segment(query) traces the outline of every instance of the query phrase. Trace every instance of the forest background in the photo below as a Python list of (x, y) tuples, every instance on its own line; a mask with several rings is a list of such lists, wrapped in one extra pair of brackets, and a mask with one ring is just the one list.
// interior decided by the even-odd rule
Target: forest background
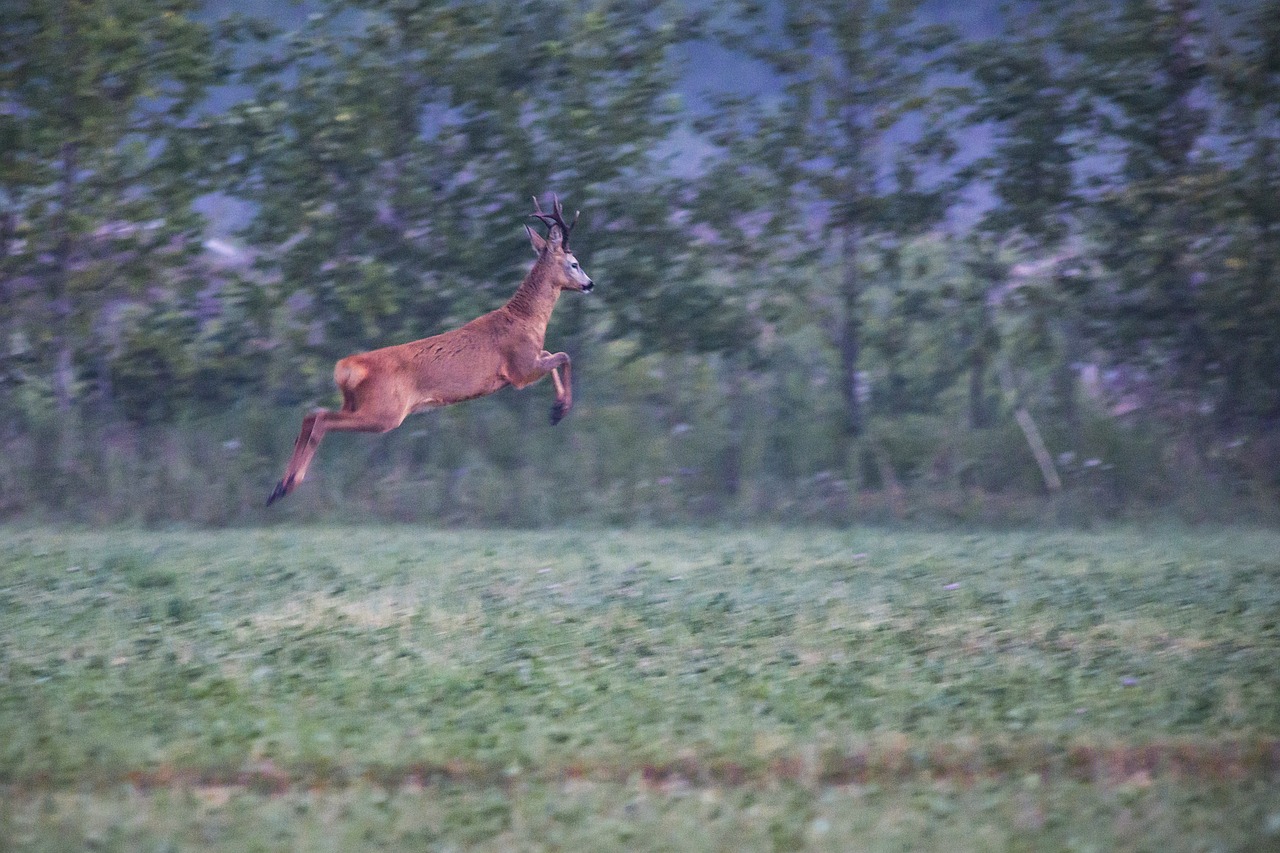
[[(219, 525), (279, 519), (397, 520), (449, 525), (843, 522), (909, 517), (941, 523), (1080, 523), (1121, 518), (1276, 521), (1280, 513), (1280, 1), (966, 2), (779, 0), (756, 2), (369, 0), (288, 4), (183, 0), (0, 0), (0, 519)], [(574, 247), (598, 289), (560, 301), (547, 341), (574, 358), (575, 411), (557, 428), (547, 424), (548, 383), (417, 416), (386, 437), (332, 435), (301, 490), (267, 514), (261, 505), (283, 467), (304, 411), (336, 403), (331, 363), (344, 354), (442, 332), (504, 302), (533, 260), (523, 231), (532, 196), (555, 192), (581, 214)]]

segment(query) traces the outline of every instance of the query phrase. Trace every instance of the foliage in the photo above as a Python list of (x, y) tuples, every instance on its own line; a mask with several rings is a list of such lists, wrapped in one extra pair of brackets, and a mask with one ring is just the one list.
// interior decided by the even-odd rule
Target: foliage
[(1241, 10), (1231, 43), (1236, 49), (1224, 49), (1212, 59), (1216, 91), (1227, 111), (1224, 130), (1230, 149), (1222, 161), (1231, 166), (1224, 177), (1227, 215), (1226, 248), (1212, 257), (1211, 296), (1205, 301), (1212, 315), (1216, 346), (1224, 361), (1218, 371), (1223, 383), (1216, 400), (1227, 417), (1273, 420), (1280, 411), (1280, 388), (1276, 387), (1272, 356), (1276, 350), (1275, 330), (1280, 319), (1280, 287), (1276, 286), (1280, 260), (1280, 109), (1271, 95), (1280, 84), (1280, 9), (1275, 2)]
[[(687, 271), (687, 254), (669, 213), (674, 191), (653, 149), (671, 132), (675, 115), (673, 46), (679, 37), (678, 10), (664, 4), (604, 3), (582, 13), (572, 3), (530, 3), (514, 15), (505, 3), (472, 2), (406, 10), (394, 4), (325, 4), (296, 31), (276, 35), (243, 74), (254, 95), (234, 107), (222, 127), (234, 193), (254, 203), (257, 213), (244, 233), (282, 277), (281, 298), (305, 294), (303, 317), (322, 332), (308, 349), (328, 357), (437, 331), (464, 321), (509, 295), (528, 264), (527, 245), (516, 224), (526, 219), (530, 197), (554, 190), (585, 213), (578, 252), (598, 280), (618, 283), (602, 307), (614, 335), (634, 335), (646, 346), (705, 351), (729, 347), (732, 336), (717, 295)], [(581, 336), (592, 315), (570, 308), (560, 325)]]
[[(949, 505), (964, 487), (1040, 500), (1011, 416), (1035, 417), (1054, 457), (1098, 459), (1109, 495), (1189, 497), (1178, 512), (1274, 510), (1280, 301), (1274, 2), (1014, 3), (977, 29), (921, 3), (652, 3), (310, 2), (270, 23), (173, 0), (97, 0), (85, 3), (4, 3), (0, 99), (0, 439), (5, 445), (3, 511), (224, 522), (251, 518), (248, 497), (287, 449), (299, 408), (331, 404), (333, 358), (454, 327), (507, 298), (529, 262), (522, 233), (531, 195), (557, 192), (584, 214), (576, 248), (601, 288), (559, 309), (549, 338), (574, 355), (582, 417), (555, 439), (535, 432), (524, 395), (506, 395), (406, 427), (417, 436), (337, 445), (355, 458), (309, 513), (362, 510), (390, 517), (547, 523), (563, 510), (545, 491), (565, 478), (599, 502), (604, 520), (776, 517), (847, 519), (896, 479), (917, 506)], [(760, 82), (760, 97), (728, 79), (696, 91), (704, 53)], [(1082, 508), (1100, 479), (1057, 461)], [(195, 210), (235, 210), (217, 222), (219, 243)], [(1087, 446), (1101, 432), (1120, 437), (1101, 455)]]
[[(1277, 249), (1274, 209), (1275, 164), (1269, 155), (1255, 156), (1274, 147), (1276, 129), (1258, 98), (1256, 86), (1273, 84), (1276, 30), (1251, 26), (1275, 12), (1264, 3), (1242, 14), (1245, 30), (1217, 34), (1230, 59), (1213, 57), (1214, 40), (1194, 3), (1184, 1), (1170, 4), (1099, 4), (1064, 28), (1064, 45), (1082, 56), (1087, 68), (1078, 85), (1088, 96), (1097, 149), (1111, 154), (1115, 167), (1097, 175), (1089, 217), (1098, 260), (1113, 277), (1091, 288), (1087, 307), (1100, 341), (1122, 362), (1150, 370), (1179, 400), (1185, 414), (1203, 405), (1221, 422), (1237, 424), (1244, 418), (1275, 418), (1274, 372), (1261, 379), (1252, 353), (1277, 350), (1273, 329), (1275, 277), (1259, 288), (1259, 264), (1269, 269)], [(1268, 199), (1257, 205), (1258, 191)]]
[[(780, 96), (762, 101), (742, 92), (722, 99), (721, 114), (706, 123), (715, 142), (728, 150), (729, 160), (713, 172), (707, 187), (713, 195), (700, 203), (722, 227), (747, 213), (764, 212), (766, 231), (784, 231), (833, 268), (836, 287), (824, 296), (830, 316), (825, 325), (839, 356), (846, 439), (862, 433), (863, 417), (857, 385), (861, 361), (865, 255), (878, 259), (882, 267), (895, 267), (900, 242), (938, 220), (947, 209), (948, 186), (930, 186), (925, 173), (950, 157), (955, 145), (942, 128), (941, 100), (930, 91), (929, 64), (951, 37), (944, 28), (921, 25), (917, 3), (834, 3), (799, 0), (781, 4), (781, 25), (773, 28), (753, 3), (730, 4), (720, 31), (723, 42), (765, 63), (780, 81)], [(912, 121), (924, 121), (924, 128), (908, 143), (902, 129)], [(742, 243), (729, 227), (728, 247)], [(899, 139), (904, 142), (896, 154), (888, 153)], [(746, 188), (736, 186), (741, 175)]]
[(109, 388), (110, 346), (101, 331), (122, 301), (146, 295), (146, 287), (179, 279), (199, 249), (201, 221), (190, 206), (200, 188), (203, 170), (195, 154), (199, 104), (220, 70), (210, 32), (192, 16), (198, 5), (187, 0), (100, 0), (72, 4), (41, 0), (33, 3), (6, 2), (0, 5), (0, 140), (0, 274), (4, 279), (8, 321), (0, 330), (34, 355), (36, 375), (48, 377), (59, 408), (67, 412), (77, 394), (75, 374), (91, 364)]

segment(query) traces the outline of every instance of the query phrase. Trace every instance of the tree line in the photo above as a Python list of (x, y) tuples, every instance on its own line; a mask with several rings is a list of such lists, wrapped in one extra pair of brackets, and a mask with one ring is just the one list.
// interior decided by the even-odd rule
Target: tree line
[[(598, 454), (617, 456), (605, 437), (612, 416), (650, 424), (646, 440), (629, 445), (640, 457), (613, 473), (598, 459), (585, 487), (607, 493), (674, 480), (687, 507), (753, 493), (754, 508), (780, 489), (805, 506), (804, 494), (845, 511), (861, 488), (890, 495), (942, 482), (959, 491), (1036, 493), (1097, 482), (1103, 471), (1110, 497), (1123, 504), (1155, 470), (1198, 472), (1230, 493), (1273, 503), (1280, 484), (1280, 3), (1192, 0), (1025, 2), (985, 10), (987, 25), (948, 20), (923, 1), (727, 0), (712, 4), (484, 0), (308, 2), (275, 21), (223, 13), (195, 0), (31, 0), (0, 12), (0, 406), (9, 447), (51, 444), (47, 469), (9, 465), (10, 498), (0, 512), (65, 501), (108, 463), (85, 461), (106, 436), (214, 432), (224, 445), (280, 411), (329, 401), (333, 360), (348, 353), (444, 331), (502, 302), (531, 260), (519, 227), (534, 196), (554, 191), (582, 212), (578, 256), (601, 286), (597, 298), (563, 304), (549, 336), (587, 367), (576, 374), (600, 407), (578, 427)], [(527, 404), (514, 395), (499, 411), (456, 414), (473, 447), (453, 445), (436, 432), (373, 451), (439, 471), (441, 507), (459, 470), (483, 466), (528, 477), (534, 460), (501, 435), (524, 432)], [(690, 90), (688, 68), (712, 54), (732, 69), (749, 69), (760, 90), (720, 77), (710, 90)], [(42, 474), (64, 496), (33, 496), (17, 484)]]

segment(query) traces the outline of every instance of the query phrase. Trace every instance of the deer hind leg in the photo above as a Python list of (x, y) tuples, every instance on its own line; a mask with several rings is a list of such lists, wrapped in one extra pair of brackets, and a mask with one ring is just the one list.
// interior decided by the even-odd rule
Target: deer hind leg
[(297, 475), (300, 470), (304, 471), (314, 453), (320, 439), (314, 435), (316, 422), (322, 412), (314, 412), (304, 417), (300, 431), (284, 475), (267, 499), (266, 506), (270, 505), (291, 492), (302, 479)]
[[(267, 499), (267, 506), (290, 493), (304, 480), (310, 464), (325, 433), (332, 431), (386, 432), (398, 426), (408, 413), (383, 410), (359, 411), (345, 408), (341, 411), (319, 410), (305, 417), (292, 454), (282, 478)], [(348, 396), (347, 405), (353, 401)]]

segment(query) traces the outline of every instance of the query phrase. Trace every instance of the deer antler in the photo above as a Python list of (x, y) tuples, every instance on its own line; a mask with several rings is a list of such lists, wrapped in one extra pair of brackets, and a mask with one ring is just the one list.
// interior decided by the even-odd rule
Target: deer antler
[(553, 203), (553, 210), (551, 214), (545, 213), (541, 208), (536, 194), (533, 198), (535, 212), (529, 216), (540, 219), (549, 228), (558, 227), (562, 233), (561, 245), (564, 250), (568, 250), (570, 232), (577, 223), (580, 211), (575, 211), (574, 222), (566, 224), (563, 215), (563, 209), (557, 195), (553, 193), (552, 197)]

